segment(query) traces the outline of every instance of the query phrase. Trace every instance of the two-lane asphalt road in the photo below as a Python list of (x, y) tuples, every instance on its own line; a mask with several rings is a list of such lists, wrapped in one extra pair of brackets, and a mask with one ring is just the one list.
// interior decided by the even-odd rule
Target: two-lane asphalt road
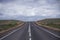
[(1, 40), (60, 40), (60, 36), (56, 34), (52, 33), (47, 30), (46, 30), (43, 28), (38, 27), (38, 25), (37, 25), (32, 22), (28, 22), (21, 28), (19, 28), (13, 31), (5, 36), (1, 38), (0, 39)]

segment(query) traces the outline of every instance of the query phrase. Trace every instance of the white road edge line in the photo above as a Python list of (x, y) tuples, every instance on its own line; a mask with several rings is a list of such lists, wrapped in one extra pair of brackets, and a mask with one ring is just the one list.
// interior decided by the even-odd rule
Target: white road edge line
[(29, 36), (29, 40), (33, 40), (31, 38), (31, 33), (30, 22), (29, 25), (29, 30), (28, 28)]
[(43, 28), (40, 28), (45, 31), (58, 38), (60, 38), (60, 36), (57, 35)]
[[(41, 27), (38, 27), (41, 29), (45, 31), (58, 38), (60, 38), (60, 36), (57, 35), (49, 31), (48, 30)], [(36, 26), (37, 26), (37, 25), (36, 24)]]
[(10, 33), (6, 35), (1, 38), (0, 39), (1, 40), (7, 37), (17, 31), (21, 29), (21, 28), (14, 30)]

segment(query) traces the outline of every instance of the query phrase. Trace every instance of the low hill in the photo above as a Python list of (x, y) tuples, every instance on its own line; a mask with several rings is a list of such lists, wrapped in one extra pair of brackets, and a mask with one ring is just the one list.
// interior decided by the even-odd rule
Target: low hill
[(51, 19), (46, 19), (37, 21), (38, 24), (40, 24), (52, 27), (57, 28), (59, 28), (60, 30), (60, 18), (49, 18)]
[(23, 23), (22, 21), (14, 20), (0, 20), (0, 31), (6, 30), (10, 28), (14, 27)]

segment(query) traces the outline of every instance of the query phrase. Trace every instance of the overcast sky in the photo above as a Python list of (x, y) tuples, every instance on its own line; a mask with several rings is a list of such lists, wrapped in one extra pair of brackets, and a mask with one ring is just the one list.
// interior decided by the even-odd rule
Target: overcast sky
[(47, 18), (60, 18), (60, 0), (0, 0), (0, 20), (5, 19), (9, 19), (7, 20), (12, 19), (20, 20), (31, 21), (29, 20), (33, 21), (31, 20), (37, 20)]

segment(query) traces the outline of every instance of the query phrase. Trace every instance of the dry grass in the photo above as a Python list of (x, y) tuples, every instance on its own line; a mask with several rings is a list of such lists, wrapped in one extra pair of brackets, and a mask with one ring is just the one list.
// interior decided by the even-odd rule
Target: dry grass
[(39, 21), (36, 22), (39, 24), (49, 26), (51, 27), (60, 29), (60, 18), (58, 19), (47, 19)]
[(6, 30), (10, 28), (14, 27), (19, 24), (22, 24), (24, 22), (13, 20), (0, 20), (0, 31)]

